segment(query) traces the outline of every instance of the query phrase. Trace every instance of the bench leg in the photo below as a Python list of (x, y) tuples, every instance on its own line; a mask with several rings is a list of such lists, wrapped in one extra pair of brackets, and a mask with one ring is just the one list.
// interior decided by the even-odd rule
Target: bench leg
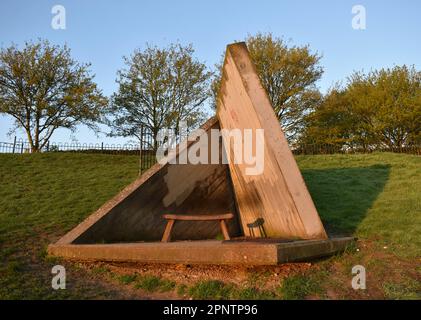
[(223, 235), (225, 240), (230, 240), (230, 235), (229, 237), (228, 229), (226, 225), (225, 220), (220, 220), (220, 224)]
[(170, 240), (172, 228), (174, 224), (175, 220), (168, 220), (163, 236), (161, 242), (169, 242)]
[(261, 237), (267, 238), (267, 235), (263, 226), (262, 224), (261, 226), (259, 226)]

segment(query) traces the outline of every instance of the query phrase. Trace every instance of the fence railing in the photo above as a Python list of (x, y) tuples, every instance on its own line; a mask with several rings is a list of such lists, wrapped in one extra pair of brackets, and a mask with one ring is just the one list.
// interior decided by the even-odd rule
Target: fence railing
[(380, 146), (363, 148), (359, 147), (355, 147), (343, 146), (331, 144), (305, 144), (307, 145), (293, 146), (291, 151), (296, 155), (308, 155), (331, 154), (356, 154), (360, 153), (364, 154), (376, 152), (384, 152), (403, 153), (410, 154), (421, 155), (421, 145), (417, 145), (394, 147), (378, 147)]
[[(49, 143), (39, 151), (46, 153), (60, 152), (85, 153), (109, 154), (114, 155), (135, 155), (140, 156), (140, 161), (141, 171), (144, 171), (156, 163), (156, 152), (148, 146), (152, 145), (146, 141), (142, 141), (142, 143), (111, 144), (100, 142), (102, 143), (63, 143), (53, 142)], [(29, 142), (18, 139), (15, 138), (13, 142), (0, 142), (0, 153), (26, 154), (31, 153), (31, 146)]]
[(27, 145), (22, 141), (16, 142), (16, 139), (14, 143), (6, 142), (0, 142), (0, 153), (27, 153), (31, 151), (27, 150)]
[[(112, 144), (102, 142), (98, 143), (85, 143), (73, 142), (67, 143), (53, 142), (49, 142), (38, 151), (43, 152), (66, 152), (89, 153), (95, 153), (121, 155), (136, 155), (140, 156), (140, 163), (141, 171), (147, 169), (156, 163), (156, 150), (162, 143), (166, 143), (168, 146), (168, 138), (171, 142), (170, 145), (174, 146), (183, 139), (187, 137), (189, 130), (181, 134), (173, 128), (169, 128), (166, 132), (171, 138), (166, 137), (159, 138), (155, 138), (151, 130), (146, 128), (141, 128), (141, 138), (138, 143)], [(27, 141), (14, 137), (13, 142), (0, 142), (0, 153), (15, 153), (19, 154), (30, 153), (32, 152), (31, 144)]]
[[(67, 152), (65, 151), (74, 152), (99, 152), (117, 154), (122, 154), (120, 153), (128, 154), (137, 153), (140, 149), (140, 144), (119, 144), (97, 143), (60, 143), (52, 142), (43, 147), (40, 151), (43, 152)], [(0, 153), (31, 153), (31, 147), (30, 143), (22, 140), (18, 140), (13, 142), (0, 142)]]
[[(156, 163), (156, 151), (152, 148), (153, 144), (150, 136), (146, 136), (138, 143), (115, 144), (101, 143), (60, 143), (52, 142), (43, 147), (41, 152), (64, 152), (87, 153), (94, 153), (120, 155), (135, 155), (139, 156), (140, 169), (141, 173)], [(329, 144), (306, 144), (308, 145), (293, 146), (292, 151), (294, 155), (310, 155), (333, 154), (352, 154), (361, 153), (384, 152), (404, 153), (409, 154), (421, 155), (421, 146), (388, 147), (367, 148), (347, 147)], [(0, 142), (0, 153), (11, 153), (20, 154), (31, 153), (31, 146), (29, 142), (14, 138), (13, 142)]]

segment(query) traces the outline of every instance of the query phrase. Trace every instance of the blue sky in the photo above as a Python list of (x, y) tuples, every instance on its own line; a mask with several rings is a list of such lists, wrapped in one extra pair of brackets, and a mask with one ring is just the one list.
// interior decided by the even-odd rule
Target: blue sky
[[(74, 58), (82, 62), (91, 62), (96, 81), (104, 94), (109, 95), (118, 87), (115, 83), (116, 73), (123, 65), (122, 56), (131, 54), (135, 48), (144, 48), (146, 42), (162, 46), (178, 41), (184, 44), (192, 43), (196, 51), (196, 57), (211, 67), (219, 60), (227, 44), (244, 38), (249, 34), (260, 32), (271, 32), (297, 45), (309, 44), (312, 50), (324, 55), (321, 63), (326, 71), (318, 84), (323, 93), (334, 83), (345, 78), (355, 70), (367, 70), (404, 64), (414, 65), (421, 70), (421, 2), (413, 0), (387, 1), (328, 0), (310, 1), (291, 0), (265, 1), (230, 0), (196, 1), (181, 0), (175, 1), (142, 1), (68, 0), (42, 1), (2, 0), (0, 4), (0, 47), (8, 47), (12, 42), (21, 45), (27, 40), (45, 38), (56, 44), (68, 43)], [(351, 23), (353, 16), (351, 10), (354, 5), (364, 5), (367, 13), (367, 25), (365, 30), (353, 30)], [(51, 29), (52, 7), (59, 4), (66, 8), (66, 30)], [(80, 142), (104, 141), (118, 143), (126, 140), (105, 138), (102, 134), (99, 138), (82, 126), (73, 136)], [(9, 117), (0, 116), (0, 141), (9, 141), (7, 134), (12, 122)], [(70, 130), (60, 130), (52, 137), (52, 141), (70, 141)]]

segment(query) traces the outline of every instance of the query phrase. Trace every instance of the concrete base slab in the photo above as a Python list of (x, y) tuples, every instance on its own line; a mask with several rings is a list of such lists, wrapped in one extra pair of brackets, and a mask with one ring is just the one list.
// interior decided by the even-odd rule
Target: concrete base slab
[(270, 241), (219, 241), (215, 240), (195, 241), (183, 241), (164, 243), (159, 242), (137, 243), (91, 244), (53, 244), (48, 247), (48, 254), (68, 259), (100, 261), (131, 261), (145, 263), (205, 264), (237, 264), (260, 265), (274, 265), (287, 262), (307, 261), (343, 251), (355, 239), (351, 237), (343, 237), (324, 240)]

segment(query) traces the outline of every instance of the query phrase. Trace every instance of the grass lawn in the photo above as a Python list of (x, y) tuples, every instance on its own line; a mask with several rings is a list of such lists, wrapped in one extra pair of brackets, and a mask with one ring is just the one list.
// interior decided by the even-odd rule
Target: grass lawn
[[(48, 154), (21, 155), (0, 154), (0, 299), (137, 298), (147, 297), (240, 298), (250, 299), (355, 298), (359, 299), (380, 298), (400, 299), (405, 298), (421, 299), (421, 156), (379, 153), (367, 155), (332, 155), (298, 156), (297, 160), (326, 228), (333, 234), (352, 234), (359, 238), (357, 245), (343, 254), (309, 264), (294, 264), (276, 267), (239, 269), (228, 270), (223, 268), (204, 272), (202, 267), (190, 267), (184, 273), (193, 275), (190, 280), (173, 277), (170, 269), (179, 267), (124, 267), (112, 265), (61, 262), (67, 269), (66, 290), (51, 290), (51, 269), (58, 261), (46, 255), (46, 246), (68, 231), (134, 179), (138, 172), (138, 157), (94, 154), (52, 153)], [(365, 266), (367, 273), (367, 290), (354, 291), (351, 287), (352, 267), (358, 264)], [(229, 273), (244, 276), (236, 282), (225, 275)], [(174, 274), (181, 274), (178, 268)]]

